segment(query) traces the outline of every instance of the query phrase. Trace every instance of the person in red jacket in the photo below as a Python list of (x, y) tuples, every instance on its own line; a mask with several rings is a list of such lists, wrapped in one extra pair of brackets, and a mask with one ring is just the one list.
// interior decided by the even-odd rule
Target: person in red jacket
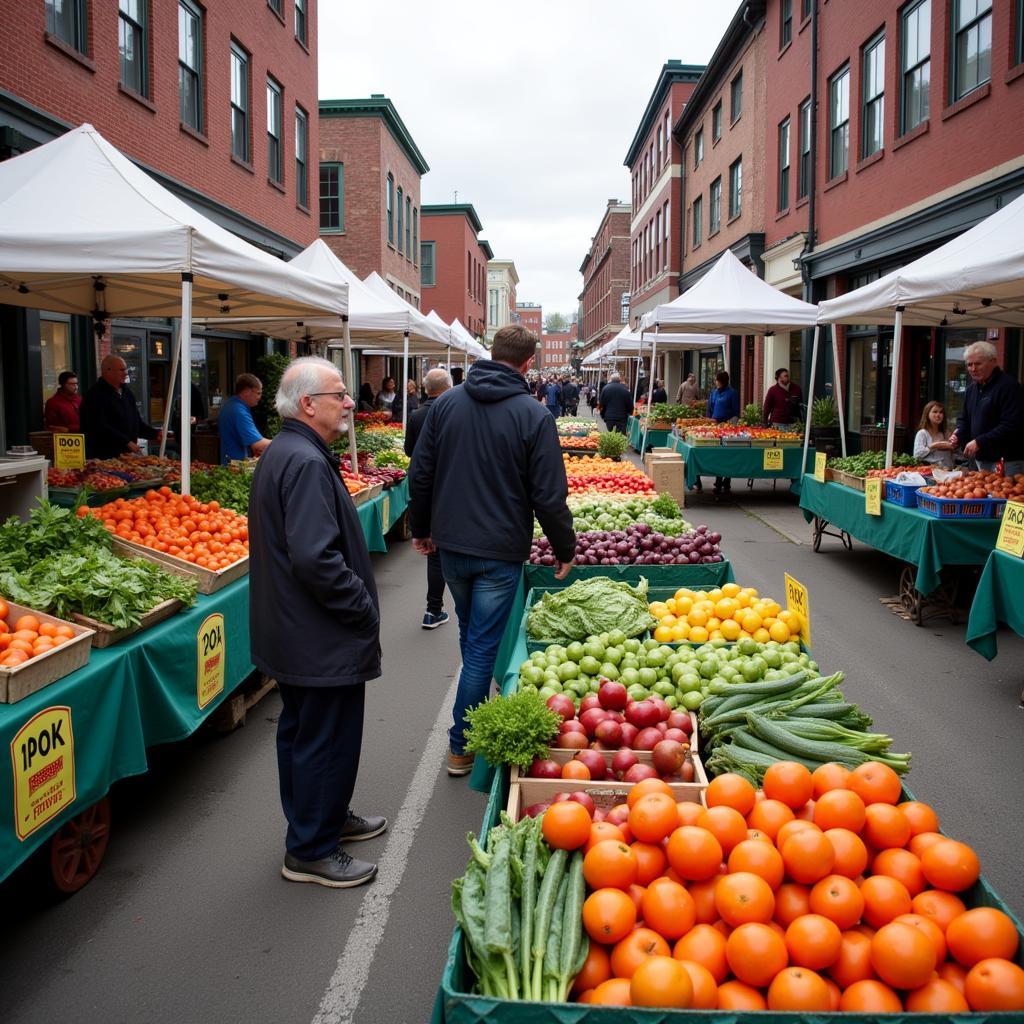
[(790, 381), (789, 369), (781, 368), (776, 371), (775, 376), (776, 383), (768, 389), (764, 399), (762, 415), (763, 421), (770, 426), (787, 426), (798, 420), (802, 395), (801, 390), (798, 385)]
[(80, 409), (82, 397), (79, 393), (79, 383), (77, 374), (69, 369), (61, 372), (58, 378), (58, 389), (52, 397), (46, 401), (44, 409), (44, 424), (46, 429), (55, 432), (69, 432), (76, 433), (80, 431)]

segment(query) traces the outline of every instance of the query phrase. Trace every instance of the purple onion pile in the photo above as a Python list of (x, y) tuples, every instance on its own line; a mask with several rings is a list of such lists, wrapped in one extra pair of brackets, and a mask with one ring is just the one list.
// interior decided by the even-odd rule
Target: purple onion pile
[[(649, 525), (635, 522), (624, 530), (583, 532), (577, 535), (576, 561), (577, 565), (619, 565), (634, 564), (669, 565), (698, 564), (720, 562), (724, 560), (720, 549), (721, 535), (704, 525), (677, 537), (669, 537), (653, 531)], [(556, 560), (549, 541), (545, 536), (532, 541), (529, 564), (553, 566)]]

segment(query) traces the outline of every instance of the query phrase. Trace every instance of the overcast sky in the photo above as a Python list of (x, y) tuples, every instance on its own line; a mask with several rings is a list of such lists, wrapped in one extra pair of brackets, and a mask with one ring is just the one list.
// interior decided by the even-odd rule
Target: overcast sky
[(664, 62), (672, 57), (693, 65), (707, 63), (737, 7), (736, 0), (523, 0), (505, 4), (440, 0), (434, 3), (395, 0), (384, 6), (323, 1), (319, 5), (319, 94), (322, 99), (357, 98), (380, 92), (391, 99), (431, 169), (422, 179), (422, 203), (472, 202), (496, 257), (514, 259), (519, 276), (518, 300), (542, 303), (545, 312), (574, 312), (583, 282), (578, 270), (609, 199), (630, 200), (630, 183), (623, 161)]

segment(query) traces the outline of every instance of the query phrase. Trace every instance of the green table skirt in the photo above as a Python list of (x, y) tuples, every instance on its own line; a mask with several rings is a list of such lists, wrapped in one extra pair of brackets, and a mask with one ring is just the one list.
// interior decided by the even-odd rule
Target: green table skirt
[(883, 500), (881, 517), (866, 515), (864, 493), (834, 482), (821, 483), (808, 474), (804, 479), (800, 499), (800, 506), (807, 521), (817, 516), (869, 546), (917, 567), (915, 587), (925, 597), (940, 586), (940, 573), (944, 565), (983, 565), (994, 547), (1000, 523), (999, 519), (942, 519), (930, 516), (915, 508), (906, 508)]
[[(802, 446), (783, 447), (783, 466), (781, 470), (764, 470), (764, 448), (759, 447), (690, 445), (678, 437), (672, 437), (671, 444), (683, 457), (685, 465), (685, 483), (688, 488), (694, 487), (701, 476), (718, 476), (742, 479), (786, 479), (798, 481), (801, 475), (801, 464)], [(815, 454), (814, 449), (808, 449), (808, 466), (813, 469)]]
[[(627, 426), (628, 442), (635, 451), (640, 452), (643, 441), (643, 425), (638, 417), (630, 417)], [(671, 429), (650, 429), (647, 435), (647, 449), (667, 446), (671, 435)]]
[(996, 634), (1000, 624), (1004, 624), (1024, 638), (1024, 560), (999, 550), (993, 550), (989, 555), (970, 610), (966, 643), (990, 661), (998, 655)]
[(385, 535), (407, 509), (409, 497), (407, 477), (397, 485), (384, 491), (373, 499), (357, 507), (357, 511), (369, 551), (383, 553), (387, 551)]
[[(213, 595), (199, 597), (196, 605), (135, 636), (103, 650), (92, 649), (88, 665), (16, 703), (0, 706), (0, 769), (0, 880), (6, 877), (65, 822), (103, 797), (116, 780), (147, 771), (146, 747), (185, 738), (195, 730), (239, 683), (254, 670), (249, 660), (248, 577), (244, 577)], [(20, 841), (14, 827), (14, 779), (10, 752), (16, 735), (32, 717), (55, 705), (69, 707), (73, 740), (75, 795), (64, 811)], [(197, 696), (197, 638), (201, 624), (213, 612), (224, 615), (225, 674), (223, 691), (201, 710)]]

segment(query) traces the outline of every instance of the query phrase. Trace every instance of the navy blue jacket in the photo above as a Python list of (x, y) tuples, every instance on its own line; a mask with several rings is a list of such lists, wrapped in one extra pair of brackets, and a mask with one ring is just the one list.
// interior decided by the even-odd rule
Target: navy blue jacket
[(740, 410), (738, 393), (733, 387), (729, 386), (724, 389), (715, 388), (710, 393), (707, 403), (707, 413), (708, 417), (720, 423), (739, 416)]
[(963, 407), (957, 419), (956, 435), (961, 451), (972, 439), (978, 442), (977, 458), (985, 462), (996, 462), (1001, 458), (1014, 461), (1024, 459), (1024, 386), (997, 367), (984, 386), (973, 382), (967, 388)]
[(482, 558), (521, 562), (528, 558), (532, 540), (533, 518), (535, 514), (559, 561), (569, 561), (575, 553), (575, 536), (567, 503), (567, 481), (554, 418), (530, 396), (525, 378), (508, 364), (482, 359), (471, 366), (465, 383), (447, 391), (433, 401), (414, 449), (409, 472), (409, 519), (413, 537), (430, 537), (439, 549)]
[(600, 395), (599, 402), (602, 416), (606, 423), (613, 422), (625, 424), (628, 418), (633, 412), (634, 406), (633, 399), (628, 389), (619, 381), (610, 381), (604, 388)]
[(547, 385), (545, 391), (545, 404), (550, 407), (560, 407), (563, 400), (563, 392), (561, 386), (553, 382)]
[(249, 507), (250, 572), (249, 579), (251, 661), (259, 670), (285, 684), (315, 687), (334, 687), (359, 683), (381, 676), (379, 604), (371, 561), (356, 509), (340, 478), (338, 458), (311, 428), (288, 418), (259, 460), (253, 479)]
[(141, 437), (153, 441), (157, 436), (158, 430), (141, 419), (134, 395), (128, 386), (124, 385), (119, 392), (101, 377), (88, 391), (82, 401), (79, 412), (81, 427), (86, 439), (86, 453), (89, 458), (103, 459), (116, 457), (128, 451), (128, 445)]

